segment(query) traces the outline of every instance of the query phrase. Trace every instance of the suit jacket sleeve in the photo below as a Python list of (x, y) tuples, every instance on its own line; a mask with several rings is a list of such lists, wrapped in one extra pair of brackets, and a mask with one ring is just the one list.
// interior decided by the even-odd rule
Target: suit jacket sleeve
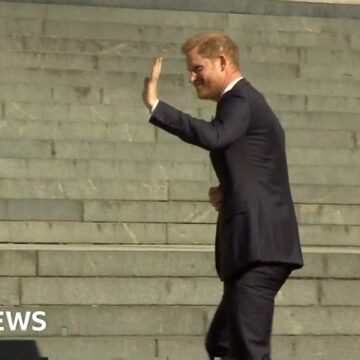
[(215, 118), (210, 122), (195, 118), (178, 110), (160, 100), (149, 121), (164, 130), (177, 136), (187, 142), (201, 147), (207, 150), (219, 149), (229, 145), (245, 134), (249, 124), (249, 107), (245, 99), (239, 96), (230, 95), (223, 98), (218, 104)]

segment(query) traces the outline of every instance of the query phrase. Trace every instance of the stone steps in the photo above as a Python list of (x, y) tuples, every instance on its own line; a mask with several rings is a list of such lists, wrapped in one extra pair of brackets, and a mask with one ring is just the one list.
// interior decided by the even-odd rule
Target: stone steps
[[(204, 356), (203, 337), (221, 294), (221, 283), (215, 278), (212, 247), (203, 247), (196, 251), (194, 247), (100, 247), (32, 246), (17, 247), (6, 244), (2, 249), (2, 261), (0, 269), (4, 309), (11, 310), (16, 303), (18, 311), (33, 311), (40, 308), (46, 313), (47, 330), (41, 335), (31, 331), (26, 335), (38, 340), (42, 354), (66, 357), (71, 349), (75, 354), (92, 339), (95, 353), (101, 350), (100, 338), (109, 346), (115, 339), (123, 346), (114, 348), (123, 356), (149, 358), (134, 348), (134, 341), (146, 351), (155, 344), (154, 356), (184, 356), (178, 346), (184, 346), (196, 356)], [(309, 343), (307, 359), (325, 359), (334, 354), (346, 354), (346, 359), (356, 359), (360, 331), (359, 324), (353, 319), (358, 317), (360, 309), (358, 293), (360, 289), (358, 284), (360, 253), (358, 249), (316, 248), (304, 248), (304, 257), (308, 266), (295, 273), (277, 296), (274, 324), (274, 353), (284, 360), (291, 355), (300, 360), (304, 353), (305, 341)], [(334, 340), (348, 346), (333, 349), (331, 344)], [(105, 359), (110, 358), (112, 346), (109, 354), (105, 351)], [(58, 346), (68, 344), (64, 352)], [(24, 336), (19, 331), (11, 336)], [(9, 336), (10, 332), (4, 331), (4, 337)]]
[[(85, 358), (89, 360), (98, 360), (98, 353), (102, 353), (102, 359), (109, 360), (121, 356), (126, 359), (137, 360), (143, 359), (150, 360), (200, 360), (208, 360), (203, 347), (204, 340), (203, 336), (136, 336), (76, 336), (70, 337), (64, 336), (39, 338), (37, 342), (42, 354), (51, 354), (50, 360), (59, 360), (77, 358)], [(359, 336), (344, 336), (338, 335), (320, 336), (305, 336), (301, 335), (295, 336), (277, 335), (272, 338), (273, 353), (276, 359), (283, 360), (293, 359), (298, 360), (304, 360), (304, 354), (309, 354), (306, 359), (326, 360), (335, 359), (358, 360)]]
[[(135, 95), (141, 87), (140, 81), (143, 74), (137, 76), (134, 83), (130, 83), (127, 89), (118, 86), (113, 82), (99, 86), (80, 86), (77, 82), (62, 85), (52, 81), (45, 83), (32, 84), (25, 79), (21, 79), (17, 82), (0, 83), (1, 96), (0, 100), (5, 101), (33, 102), (40, 103), (58, 103), (62, 104), (75, 103), (93, 105), (101, 103), (106, 104), (120, 104), (128, 100), (127, 104), (137, 104)], [(319, 97), (342, 98), (346, 97), (351, 99), (358, 98), (357, 90), (360, 82), (349, 79), (345, 81), (340, 79), (333, 80), (288, 78), (278, 79), (269, 75), (268, 77), (251, 76), (250, 82), (262, 89), (262, 93), (266, 96), (279, 95), (305, 96), (308, 98)], [(204, 106), (203, 102), (194, 98), (194, 92), (190, 85), (170, 80), (179, 78), (175, 75), (166, 77), (166, 84), (161, 84), (160, 88), (166, 97), (172, 101), (176, 101), (180, 106), (186, 104), (196, 104), (200, 106)], [(84, 72), (84, 75), (96, 75), (106, 77), (108, 73), (92, 71), (93, 72)], [(24, 74), (30, 74), (39, 73), (40, 69), (29, 69), (24, 69)], [(125, 81), (131, 75), (122, 72)], [(146, 68), (150, 68), (152, 61), (148, 60)], [(177, 96), (180, 92), (184, 93), (181, 100)], [(60, 73), (65, 76), (67, 72), (63, 69)], [(185, 69), (185, 65), (183, 61), (181, 67)], [(2, 68), (4, 72), (7, 68)], [(12, 69), (13, 74), (16, 69)]]
[[(298, 85), (303, 85), (310, 80), (322, 80), (326, 78), (334, 83), (325, 85), (329, 86), (334, 85), (334, 90), (338, 89), (348, 96), (357, 96), (351, 90), (355, 86), (359, 89), (360, 72), (355, 63), (358, 56), (352, 55), (347, 63), (336, 63), (335, 59), (327, 64), (309, 63), (307, 60), (292, 64), (288, 64), (283, 62), (274, 63), (268, 62), (266, 58), (261, 61), (257, 60), (248, 61), (244, 58), (241, 65), (244, 72), (260, 83), (265, 83), (266, 78), (273, 79), (269, 85), (275, 83), (274, 79), (281, 77), (286, 78), (292, 88), (297, 88)], [(2, 69), (32, 69), (73, 71), (96, 72), (100, 73), (105, 72), (125, 73), (138, 71), (139, 69), (145, 71), (150, 68), (153, 58), (127, 57), (122, 55), (116, 56), (108, 56), (68, 54), (50, 54), (15, 52), (6, 52), (2, 58), (0, 65)], [(183, 59), (171, 59), (165, 59), (163, 71), (163, 75), (183, 75), (187, 73), (186, 66)], [(319, 84), (313, 81), (316, 88), (324, 91), (324, 84)], [(343, 80), (347, 87), (335, 83), (336, 80)], [(331, 95), (327, 87), (327, 95)], [(348, 83), (349, 80), (356, 83)], [(314, 88), (310, 92), (315, 93)], [(325, 57), (327, 54), (320, 54)], [(290, 80), (294, 80), (292, 85)], [(304, 57), (309, 56), (305, 53)], [(274, 88), (270, 91), (274, 92)]]
[[(38, 200), (42, 199), (75, 200), (103, 200), (144, 201), (186, 201), (190, 202), (197, 201), (208, 202), (208, 189), (212, 186), (218, 185), (216, 181), (184, 181), (160, 179), (156, 180), (147, 179), (139, 180), (96, 179), (92, 178), (56, 179), (36, 178), (32, 179), (20, 178), (4, 178), (0, 179), (0, 196), (4, 199), (29, 199)], [(360, 186), (352, 186), (310, 185), (294, 183), (292, 189), (293, 198), (296, 203), (311, 204), (337, 204), (352, 205), (360, 204)]]
[[(216, 277), (214, 261), (214, 247), (210, 245), (188, 245), (150, 244), (139, 245), (121, 244), (108, 245), (76, 244), (69, 246), (65, 244), (7, 244), (0, 244), (3, 257), (0, 269), (0, 275), (6, 277), (33, 277), (37, 275), (44, 277), (109, 277), (169, 277), (173, 278), (196, 277)], [(325, 280), (338, 279), (353, 280), (359, 278), (359, 269), (360, 251), (358, 247), (322, 246), (304, 246), (303, 249), (305, 261), (310, 265), (293, 273), (292, 278), (297, 279), (321, 279)]]
[[(129, 39), (147, 38), (152, 39), (172, 39), (182, 37), (186, 38), (190, 32), (198, 31), (198, 29), (214, 28), (214, 23), (219, 30), (233, 32), (246, 43), (254, 42), (259, 38), (240, 37), (244, 33), (260, 33), (260, 43), (265, 44), (269, 43), (299, 47), (316, 46), (327, 48), (345, 48), (349, 45), (353, 45), (352, 41), (358, 34), (356, 20), (351, 21), (347, 20), (347, 24), (340, 20), (329, 22), (328, 28), (320, 23), (319, 19), (307, 19), (301, 23), (301, 18), (294, 22), (288, 22), (287, 28), (278, 24), (274, 27), (268, 22), (277, 18), (272, 16), (267, 23), (260, 17), (246, 15), (222, 15), (194, 13), (192, 17), (197, 17), (196, 21), (190, 22), (188, 13), (179, 13), (175, 14), (168, 11), (159, 12), (156, 19), (151, 15), (155, 12), (143, 10), (141, 15), (145, 18), (143, 24), (139, 18), (139, 12), (121, 9), (122, 17), (118, 17), (117, 23), (103, 22), (101, 17), (97, 16), (95, 23), (102, 28), (101, 32), (96, 31), (93, 21), (84, 21), (84, 14), (79, 18), (72, 20), (65, 18), (58, 20), (43, 18), (0, 18), (0, 28), (3, 33), (18, 34), (25, 34), (66, 37), (118, 39), (125, 38), (127, 34)], [(169, 18), (169, 14), (172, 18), (177, 17), (177, 21), (163, 23), (164, 17)], [(208, 19), (208, 25), (203, 20), (200, 25), (198, 21), (200, 17)], [(262, 26), (260, 28), (255, 25), (261, 22)], [(184, 25), (184, 17), (188, 18)], [(159, 16), (161, 19), (159, 27)], [(284, 17), (283, 22), (288, 18)], [(275, 23), (280, 23), (277, 19)], [(162, 31), (166, 27), (166, 32)]]
[(229, 25), (239, 29), (246, 29), (254, 26), (254, 22), (258, 24), (257, 28), (261, 30), (284, 31), (295, 32), (305, 30), (311, 32), (331, 32), (360, 33), (357, 26), (357, 20), (353, 19), (344, 19), (294, 16), (290, 24), (286, 16), (278, 16), (268, 15), (265, 17), (261, 15), (233, 14), (212, 13), (173, 11), (143, 10), (124, 8), (119, 9), (111, 8), (84, 6), (79, 7), (77, 6), (37, 5), (23, 4), (21, 9), (17, 4), (1, 4), (1, 12), (2, 16), (12, 19), (37, 18), (50, 20), (83, 21), (86, 14), (86, 21), (90, 22), (115, 23), (125, 23), (141, 25), (157, 25), (160, 23), (167, 26), (183, 26), (192, 27), (211, 26), (215, 21), (225, 27), (226, 24), (225, 19), (229, 20)]
[[(167, 161), (182, 162), (186, 156), (190, 156), (189, 163), (197, 162), (202, 163), (209, 163), (209, 153), (198, 148), (186, 146), (174, 137), (172, 141), (155, 142), (155, 132), (153, 126), (134, 126), (130, 128), (125, 126), (116, 126), (105, 128), (109, 134), (114, 130), (119, 130), (112, 135), (112, 141), (95, 141), (85, 141), (81, 139), (67, 140), (57, 140), (48, 136), (47, 140), (31, 139), (13, 139), (5, 138), (1, 140), (0, 149), (0, 156), (5, 159), (49, 159), (104, 160), (124, 161), (129, 160), (141, 162), (147, 160), (156, 162), (161, 161)], [(327, 162), (327, 167), (338, 166), (347, 166), (356, 167), (360, 165), (360, 151), (357, 146), (356, 140), (351, 132), (338, 132), (332, 131), (288, 130), (287, 135), (287, 158), (290, 166), (319, 166)], [(82, 130), (80, 124), (76, 128)], [(76, 133), (75, 138), (80, 136)]]
[[(2, 128), (11, 128), (12, 124), (17, 122), (24, 127), (24, 134), (28, 131), (41, 134), (47, 131), (38, 131), (37, 126), (41, 124), (49, 128), (50, 134), (56, 133), (57, 129), (68, 129), (69, 133), (78, 126), (83, 127), (90, 126), (90, 134), (93, 127), (103, 128), (128, 124), (129, 132), (132, 127), (140, 124), (149, 128), (147, 122), (150, 114), (144, 109), (132, 109), (132, 119), (127, 115), (122, 106), (103, 106), (99, 105), (87, 106), (76, 104), (70, 105), (70, 109), (67, 105), (52, 104), (52, 109), (59, 109), (59, 114), (50, 111), (51, 105), (45, 106), (35, 104), (32, 106), (28, 105), (23, 110), (23, 103), (13, 103), (7, 104), (2, 102), (3, 117), (0, 121)], [(358, 136), (359, 126), (358, 114), (354, 113), (342, 113), (310, 111), (277, 111), (278, 114), (285, 129), (350, 131), (356, 141)], [(178, 141), (175, 137), (171, 137), (163, 132), (158, 132), (158, 138), (162, 141)], [(212, 109), (208, 109), (203, 115), (209, 115), (209, 120), (213, 113)], [(5, 115), (6, 107), (8, 107), (8, 113), (13, 113), (13, 118)], [(62, 115), (63, 110), (68, 117)], [(198, 109), (196, 113), (203, 112)], [(198, 116), (194, 112), (193, 116)]]
[[(1, 127), (4, 128), (4, 132), (8, 131), (11, 139), (13, 131), (13, 124), (19, 124), (19, 134), (23, 131), (26, 137), (39, 138), (44, 138), (49, 128), (49, 135), (54, 134), (55, 139), (58, 137), (57, 132), (62, 131), (69, 134), (69, 140), (77, 136), (81, 138), (81, 134), (75, 134), (78, 126), (87, 133), (92, 133), (96, 140), (98, 139), (92, 130), (103, 132), (107, 127), (116, 127), (127, 124), (129, 131), (134, 126), (142, 125), (149, 129), (147, 122), (150, 113), (143, 109), (136, 109), (132, 110), (133, 118), (129, 118), (120, 106), (108, 106), (86, 107), (79, 105), (75, 105), (69, 110), (67, 106), (62, 106), (54, 104), (53, 108), (61, 111), (70, 112), (69, 118), (65, 118), (61, 113), (57, 115), (50, 112), (50, 108), (45, 108), (33, 106), (27, 108), (24, 113), (16, 102), (10, 105), (15, 117), (7, 117), (0, 120)], [(285, 130), (323, 130), (350, 131), (355, 140), (358, 138), (359, 125), (358, 114), (354, 113), (343, 113), (299, 111), (277, 111)], [(163, 132), (158, 132), (158, 139), (161, 141), (179, 141), (175, 137), (171, 137)], [(42, 131), (38, 129), (39, 124), (42, 125)], [(39, 115), (44, 118), (48, 120), (40, 120)], [(5, 103), (2, 103), (3, 110), (5, 111)], [(102, 138), (105, 142), (107, 137)]]
[[(115, 221), (136, 222), (140, 221), (147, 222), (156, 222), (195, 223), (216, 223), (217, 212), (206, 202), (184, 202), (180, 201), (172, 202), (156, 202), (150, 201), (146, 202), (126, 201), (84, 201), (83, 206), (84, 211), (83, 216), (84, 221)], [(359, 214), (360, 208), (358, 205), (332, 205), (304, 204), (296, 204), (296, 209), (299, 222), (305, 224), (352, 225), (360, 225), (360, 218)], [(47, 201), (38, 201), (40, 207), (42, 203), (45, 205)]]
[(358, 115), (354, 113), (336, 113), (329, 111), (325, 111), (321, 112), (317, 111), (309, 112), (311, 111), (278, 111), (279, 116), (281, 120), (283, 126), (287, 129), (291, 128), (294, 129), (314, 129), (351, 130), (357, 130), (359, 125)]
[[(81, 72), (59, 70), (52, 72), (48, 70), (43, 72), (39, 69), (27, 69), (17, 70), (24, 75), (29, 76), (42, 75), (33, 85), (28, 78), (21, 79), (19, 75), (16, 82), (16, 71), (7, 69), (9, 81), (14, 76), (14, 80), (0, 83), (1, 95), (0, 100), (8, 102), (12, 101), (32, 105), (38, 104), (43, 106), (56, 104), (61, 105), (69, 104), (74, 105), (113, 105), (118, 104), (126, 107), (139, 106), (139, 101), (136, 96), (146, 73), (130, 73), (84, 72), (90, 78), (81, 80), (80, 76)], [(309, 107), (313, 104), (304, 104), (305, 99), (312, 101), (318, 101), (329, 97), (333, 101), (342, 101), (346, 100), (350, 103), (359, 99), (355, 91), (360, 82), (352, 81), (345, 82), (323, 81), (307, 81), (300, 79), (287, 80), (283, 79), (276, 86), (274, 78), (268, 77), (269, 84), (265, 84), (265, 78), (248, 79), (258, 87), (261, 83), (265, 88), (264, 95), (272, 101), (279, 99), (288, 99), (310, 112), (316, 110)], [(210, 103), (203, 102), (194, 98), (194, 92), (190, 85), (186, 84), (183, 76), (171, 75), (164, 75), (164, 83), (160, 87), (160, 91), (164, 92), (164, 96), (180, 105), (187, 103), (190, 111), (194, 106), (202, 108), (215, 107)], [(92, 84), (96, 76), (100, 81), (104, 82), (110, 73), (122, 80), (129, 87), (126, 92), (123, 87), (116, 86), (115, 82), (111, 81), (107, 84)], [(176, 96), (183, 91), (183, 99), (179, 100)], [(62, 75), (63, 79), (56, 80), (55, 74)], [(310, 86), (314, 89), (306, 90), (306, 86)], [(70, 80), (71, 73), (76, 77)], [(302, 111), (296, 109), (292, 109), (288, 111)], [(1, 68), (5, 74), (5, 68)], [(330, 106), (329, 111), (333, 110)]]
[[(72, 221), (99, 222), (162, 223), (216, 224), (217, 214), (208, 202), (184, 201), (135, 201), (113, 200), (58, 200), (48, 199), (44, 200), (24, 199), (11, 199), (7, 200), (0, 200), (0, 219), (7, 221), (13, 220), (42, 221)], [(314, 225), (342, 225), (356, 226), (360, 225), (360, 205), (310, 204), (295, 204), (299, 224)]]
[[(155, 181), (159, 180), (182, 181), (205, 181), (218, 182), (216, 176), (210, 168), (210, 164), (198, 162), (162, 161), (108, 160), (81, 160), (71, 159), (67, 160), (61, 159), (0, 159), (0, 178), (31, 179), (57, 179), (62, 180), (71, 179), (110, 180), (120, 180), (124, 181), (135, 180), (148, 180)], [(336, 166), (336, 173), (334, 166), (291, 166), (289, 168), (290, 183), (294, 184), (342, 186), (358, 186), (360, 168), (351, 166)]]
[[(144, 246), (149, 244), (166, 245), (213, 245), (215, 236), (215, 224), (154, 223), (108, 222), (44, 221), (27, 221), (23, 220), (11, 221), (1, 220), (0, 225), (0, 243), (4, 246), (9, 243), (14, 244), (52, 244), (87, 245), (95, 244), (104, 245), (131, 245), (136, 244)], [(360, 225), (327, 225), (305, 224), (301, 223), (299, 227), (301, 241), (304, 246), (323, 246), (325, 251), (329, 247), (355, 247), (360, 246)]]
[[(151, 68), (152, 62), (150, 59), (144, 61), (144, 65), (141, 66), (142, 71), (138, 71), (140, 65), (135, 63), (127, 68), (119, 68), (115, 71), (106, 71), (110, 68), (106, 66), (100, 70), (94, 69), (84, 70), (40, 68), (14, 68), (0, 67), (1, 81), (9, 84), (16, 83), (34, 83), (35, 85), (56, 86), (84, 87), (91, 86), (96, 88), (101, 87), (108, 87), (113, 88), (117, 84), (122, 83), (120, 88), (129, 85), (130, 89), (136, 84), (143, 82), (144, 77), (148, 75), (147, 69)], [(330, 86), (337, 80), (342, 82), (349, 79), (348, 88), (339, 84), (334, 84), (335, 90), (338, 89), (339, 95), (332, 95), (325, 89), (325, 85), (321, 81), (323, 77), (320, 72), (332, 69), (331, 66), (319, 69), (317, 65), (310, 65), (307, 70), (303, 70), (301, 66), (296, 65), (292, 65), (257, 63), (244, 63), (245, 73), (248, 77), (250, 81), (254, 80), (260, 83), (265, 81), (267, 73), (272, 82), (280, 76), (287, 76), (287, 82), (290, 86), (290, 95), (292, 95), (291, 88), (295, 88), (299, 86), (294, 95), (301, 95), (305, 96), (304, 83), (305, 80), (321, 80), (316, 86), (322, 94), (335, 98), (348, 95), (350, 91), (359, 85), (359, 74), (356, 68), (347, 70), (343, 67), (334, 68), (334, 72), (328, 76)], [(179, 65), (175, 68), (181, 70), (176, 73), (173, 70), (168, 72), (165, 65), (164, 73), (162, 76), (162, 85), (164, 88), (171, 86), (183, 87), (186, 83), (189, 90), (188, 79), (185, 64), (179, 61)], [(285, 95), (284, 90), (280, 90), (278, 84), (272, 91), (268, 83), (267, 94), (280, 93)], [(352, 101), (359, 98), (354, 94), (345, 100)], [(309, 98), (317, 97), (313, 89), (310, 93)], [(309, 71), (308, 75), (304, 72)], [(315, 75), (317, 71), (319, 74)]]
[[(106, 160), (99, 160), (91, 159), (87, 160), (65, 159), (19, 159), (0, 159), (0, 178), (31, 179), (57, 179), (61, 181), (65, 179), (90, 179), (90, 181), (105, 180), (120, 180), (124, 181), (135, 180), (148, 180), (155, 181), (159, 180), (182, 181), (205, 181), (218, 182), (216, 176), (210, 168), (210, 164), (199, 162), (163, 161)], [(357, 187), (360, 171), (359, 167), (349, 166), (336, 166), (336, 173), (334, 166), (322, 166), (316, 165), (310, 166), (290, 165), (289, 170), (290, 181), (292, 184), (315, 185), (346, 186)]]
[[(125, 61), (129, 58), (135, 58), (139, 62), (162, 55), (169, 61), (175, 62), (184, 59), (179, 49), (181, 43), (166, 41), (153, 42), (140, 40), (136, 41), (124, 40), (120, 42), (116, 40), (103, 40), (67, 38), (59, 38), (19, 35), (7, 36), (0, 36), (0, 47), (3, 51), (2, 65), (7, 65), (16, 53), (21, 56), (14, 59), (13, 67), (24, 62), (28, 66), (40, 64), (46, 68), (62, 68), (69, 69), (79, 67), (79, 64), (83, 64), (85, 68), (91, 69), (95, 67), (105, 68), (110, 65), (116, 67), (116, 59)], [(360, 49), (345, 49), (299, 48), (294, 48), (286, 46), (277, 46), (250, 44), (241, 44), (241, 61), (272, 64), (284, 64), (303, 65), (303, 68), (315, 68), (320, 57), (326, 65), (332, 64), (337, 71), (343, 71), (347, 73), (355, 70), (348, 67), (356, 63)], [(327, 76), (335, 76), (336, 74), (328, 73)]]
[[(128, 305), (216, 305), (221, 295), (221, 283), (216, 277), (213, 260), (214, 255), (212, 246), (204, 246), (136, 245), (130, 246), (80, 245), (76, 246), (54, 245), (13, 245), (1, 244), (3, 260), (0, 269), (0, 273), (3, 280), (2, 286), (11, 290), (2, 293), (2, 302), (9, 306), (16, 298), (16, 304), (27, 305)], [(359, 248), (321, 247), (304, 247), (304, 259), (308, 266), (292, 274), (291, 278), (278, 295), (277, 300), (278, 306), (322, 305), (326, 306), (359, 305), (359, 298), (356, 294), (360, 289), (358, 284), (360, 253)], [(88, 293), (93, 287), (103, 286), (102, 291)], [(125, 287), (134, 291), (121, 290), (113, 292), (115, 288)], [(71, 291), (72, 282), (77, 284)], [(19, 282), (23, 290), (19, 293)], [(71, 295), (75, 290), (79, 295)], [(79, 287), (84, 289), (78, 292)]]
[[(145, 124), (149, 118), (149, 113), (146, 108), (141, 108), (140, 99), (137, 103), (129, 104), (108, 105), (104, 104), (85, 105), (61, 103), (45, 103), (19, 102), (3, 102), (2, 107), (2, 118), (7, 119), (36, 120), (71, 121), (119, 122), (127, 123), (134, 118)], [(276, 113), (287, 112), (303, 113), (308, 111), (314, 114), (315, 119), (317, 113), (326, 112), (334, 112), (333, 116), (339, 121), (342, 117), (347, 117), (357, 113), (360, 108), (360, 98), (333, 97), (278, 95), (267, 95), (266, 98)], [(189, 105), (186, 111), (196, 117), (200, 117), (210, 119), (215, 112), (215, 107), (211, 104), (198, 106), (198, 99)], [(168, 101), (169, 96), (164, 95), (164, 101)], [(179, 101), (175, 101), (174, 106), (178, 106)], [(134, 97), (140, 94), (133, 94)]]
[[(0, 26), (2, 31), (13, 30), (22, 33), (46, 34), (53, 32), (64, 32), (68, 30), (60, 24), (73, 25), (73, 30), (81, 30), (95, 23), (105, 29), (106, 35), (113, 36), (110, 32), (106, 34), (106, 29), (122, 29), (126, 25), (130, 26), (128, 34), (137, 33), (134, 30), (148, 27), (156, 29), (160, 27), (165, 27), (170, 30), (176, 26), (185, 30), (190, 29), (213, 28), (215, 23), (219, 28), (234, 29), (241, 31), (265, 31), (291, 33), (334, 34), (343, 34), (356, 35), (360, 34), (357, 19), (329, 19), (319, 18), (283, 16), (282, 17), (267, 15), (265, 19), (263, 15), (234, 14), (192, 12), (124, 9), (111, 9), (87, 7), (64, 6), (24, 5), (23, 9), (16, 9), (16, 5), (4, 4), (1, 8)], [(91, 35), (102, 36), (89, 28)], [(288, 21), (289, 17), (292, 21)]]
[(357, 34), (359, 31), (357, 24), (357, 19), (351, 19), (350, 16), (344, 18), (343, 8), (336, 7), (334, 10), (338, 10), (341, 15), (339, 19), (334, 16), (328, 16), (329, 8), (324, 4), (320, 7), (316, 8), (318, 14), (322, 8), (325, 18), (304, 16), (295, 13), (290, 24), (286, 16), (276, 16), (269, 14), (265, 15), (258, 15), (253, 11), (251, 15), (241, 14), (241, 10), (236, 14), (229, 13), (225, 15), (219, 8), (218, 13), (210, 12), (192, 11), (182, 11), (150, 10), (126, 7), (118, 8), (113, 7), (73, 6), (58, 6), (54, 1), (51, 5), (35, 4), (27, 4), (23, 3), (21, 7), (17, 4), (6, 3), (1, 5), (1, 14), (6, 17), (15, 18), (35, 18), (59, 20), (78, 20), (83, 21), (85, 14), (87, 21), (99, 22), (121, 23), (125, 22), (139, 24), (152, 24), (156, 25), (160, 23), (164, 25), (195, 26), (212, 26), (215, 22), (224, 25), (228, 22), (237, 28), (253, 26), (253, 18), (259, 29), (286, 31), (300, 31), (305, 28), (309, 31), (320, 32), (339, 32), (343, 31)]
[[(222, 283), (216, 278), (199, 277), (167, 278), (164, 274), (159, 277), (146, 277), (142, 278), (128, 277), (93, 277), (85, 278), (83, 273), (81, 277), (64, 278), (58, 275), (54, 278), (47, 276), (43, 278), (41, 274), (36, 277), (28, 277), (19, 279), (3, 277), (1, 281), (9, 281), (8, 285), (19, 282), (22, 289), (21, 300), (21, 306), (32, 306), (36, 305), (47, 306), (89, 306), (108, 306), (112, 305), (125, 306), (217, 306), (222, 296)], [(346, 280), (342, 279), (337, 280), (289, 279), (277, 296), (276, 302), (278, 306), (319, 306), (360, 307), (360, 292), (359, 279)], [(10, 302), (5, 304), (15, 305), (14, 301), (15, 293), (9, 291)], [(359, 254), (357, 254), (357, 267), (360, 263)]]
[[(114, 56), (121, 57), (123, 62), (130, 57), (136, 57), (137, 63), (161, 55), (169, 61), (176, 62), (183, 59), (180, 49), (183, 42), (167, 41), (159, 40), (155, 42), (140, 40), (131, 40), (127, 39), (119, 40), (67, 38), (57, 37), (47, 37), (24, 35), (1, 35), (0, 40), (0, 47), (5, 54), (1, 64), (6, 65), (15, 52), (22, 54), (14, 65), (24, 63), (28, 65), (41, 63), (43, 67), (52, 68), (76, 68), (82, 63), (91, 70), (94, 66), (94, 57), (99, 60), (99, 68), (105, 68), (109, 65), (116, 68), (116, 64), (113, 60)], [(241, 59), (246, 63), (256, 62), (254, 63), (282, 64), (295, 65), (302, 64), (304, 69), (315, 68), (318, 57), (325, 57), (324, 65), (336, 64), (335, 70), (356, 71), (356, 69), (345, 68), (345, 65), (355, 65), (360, 49), (355, 43), (352, 48), (324, 48), (320, 46), (306, 47), (293, 47), (288, 44), (266, 43), (259, 45), (256, 38), (253, 42), (234, 39), (240, 48)], [(76, 63), (70, 63), (69, 59), (77, 55)], [(58, 55), (58, 60), (53, 58)], [(337, 75), (329, 73), (329, 76)]]
[[(96, 40), (78, 41), (79, 46), (77, 50), (73, 38), (30, 37), (25, 35), (22, 39), (25, 43), (32, 42), (32, 47), (17, 48), (12, 49), (10, 40), (14, 39), (13, 44), (17, 44), (18, 36), (0, 36), (2, 44), (7, 40), (8, 47), (4, 46), (0, 65), (8, 67), (32, 67), (37, 66), (42, 68), (65, 69), (82, 69), (81, 64), (85, 69), (102, 68), (106, 69), (106, 65), (115, 69), (119, 68), (115, 60), (126, 61), (130, 59), (141, 63), (148, 59), (152, 59), (160, 54), (164, 56), (167, 63), (184, 65), (184, 58), (179, 49), (180, 43), (167, 41), (154, 43), (141, 40), (136, 41), (126, 40), (113, 43), (114, 47), (112, 51), (96, 50), (96, 47), (104, 43)], [(256, 45), (240, 46), (241, 61), (247, 63), (257, 63), (299, 65), (316, 67), (320, 56), (324, 65), (332, 64), (338, 69), (350, 70), (344, 66), (356, 65), (360, 50), (336, 50), (314, 49), (283, 47), (260, 46)], [(94, 48), (91, 52), (91, 41), (93, 42)], [(58, 45), (58, 51), (54, 50)]]
[[(87, 306), (41, 306), (42, 311), (46, 313), (47, 324), (46, 337), (61, 336), (64, 332), (69, 336), (114, 336), (118, 335), (127, 336), (204, 336), (216, 307), (198, 306), (92, 306)], [(316, 335), (325, 336), (338, 335), (359, 336), (359, 323), (353, 320), (360, 315), (360, 307), (356, 306), (349, 307), (343, 306), (288, 306), (277, 308), (274, 323), (274, 335)], [(27, 335), (35, 339), (39, 334), (34, 331), (28, 331)], [(22, 336), (21, 330), (10, 332), (15, 337)], [(27, 311), (37, 309), (38, 306), (33, 307), (23, 306)], [(10, 331), (4, 331), (2, 336), (9, 336)]]

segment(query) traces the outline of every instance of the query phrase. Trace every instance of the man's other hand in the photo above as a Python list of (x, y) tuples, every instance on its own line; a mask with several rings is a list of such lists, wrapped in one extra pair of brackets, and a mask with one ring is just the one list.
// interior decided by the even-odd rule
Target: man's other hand
[(209, 191), (208, 193), (211, 204), (214, 206), (217, 211), (220, 209), (222, 202), (223, 198), (223, 194), (220, 185), (216, 187), (210, 187)]
[(155, 59), (150, 76), (144, 79), (143, 100), (144, 103), (150, 111), (158, 99), (158, 90), (157, 92), (158, 81), (161, 73), (163, 57), (159, 57)]

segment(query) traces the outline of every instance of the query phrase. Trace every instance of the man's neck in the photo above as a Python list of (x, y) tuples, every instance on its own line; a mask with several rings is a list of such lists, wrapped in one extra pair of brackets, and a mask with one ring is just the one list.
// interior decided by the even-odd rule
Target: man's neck
[(224, 88), (226, 88), (226, 86), (227, 86), (236, 79), (242, 77), (243, 77), (240, 71), (237, 71), (233, 73), (229, 76), (229, 78), (226, 82), (226, 84)]
[(237, 79), (241, 78), (243, 77), (240, 71), (236, 71), (232, 73), (225, 79), (223, 88), (219, 94), (217, 101), (218, 102), (221, 98), (224, 93), (225, 90), (229, 84), (230, 84)]

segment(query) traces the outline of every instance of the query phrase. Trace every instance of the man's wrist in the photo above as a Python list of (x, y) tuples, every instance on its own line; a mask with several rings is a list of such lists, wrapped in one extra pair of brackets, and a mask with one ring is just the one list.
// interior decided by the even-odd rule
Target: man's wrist
[(159, 102), (159, 99), (156, 99), (156, 100), (149, 110), (150, 110), (151, 115), (155, 110)]

